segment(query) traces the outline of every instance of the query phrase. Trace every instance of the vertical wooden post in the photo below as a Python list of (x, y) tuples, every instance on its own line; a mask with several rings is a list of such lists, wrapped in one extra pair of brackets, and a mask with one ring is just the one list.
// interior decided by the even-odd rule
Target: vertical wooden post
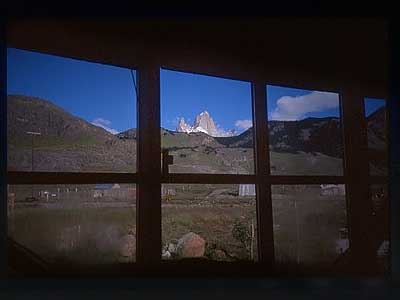
[(254, 126), (253, 132), (254, 138), (256, 175), (257, 179), (256, 192), (257, 217), (258, 225), (257, 236), (258, 240), (259, 258), (260, 263), (264, 263), (273, 269), (274, 264), (274, 247), (273, 224), (271, 189), (271, 185), (265, 181), (270, 172), (268, 133), (266, 102), (266, 84), (262, 81), (257, 81), (252, 83), (253, 112)]
[(364, 96), (361, 91), (357, 86), (347, 86), (342, 95), (342, 107), (344, 138), (345, 160), (345, 175), (347, 179), (346, 196), (348, 211), (348, 218), (350, 233), (351, 268), (350, 272), (358, 274), (369, 274), (376, 272), (376, 256), (369, 232), (372, 228), (371, 218), (372, 208), (371, 200), (369, 201), (369, 179), (367, 134), (364, 119)]
[(148, 265), (160, 263), (161, 258), (161, 161), (160, 148), (161, 144), (160, 129), (160, 73), (158, 65), (143, 65), (138, 71), (138, 155), (138, 177), (139, 179), (137, 193), (137, 262)]

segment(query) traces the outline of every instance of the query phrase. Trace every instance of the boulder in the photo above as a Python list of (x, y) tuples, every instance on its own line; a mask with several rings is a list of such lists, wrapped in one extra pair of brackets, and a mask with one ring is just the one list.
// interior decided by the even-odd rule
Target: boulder
[(200, 236), (192, 232), (189, 232), (180, 238), (177, 245), (177, 254), (181, 257), (200, 257), (204, 256), (205, 248), (205, 240)]

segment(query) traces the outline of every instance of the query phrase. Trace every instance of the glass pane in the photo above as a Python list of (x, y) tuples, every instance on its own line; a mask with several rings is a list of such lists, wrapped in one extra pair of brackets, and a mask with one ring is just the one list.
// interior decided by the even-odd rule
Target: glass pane
[(349, 245), (346, 214), (345, 190), (344, 185), (326, 184), (328, 185), (276, 185), (272, 187), (273, 223), (275, 252), (278, 269), (296, 269), (309, 270), (322, 269), (333, 270), (336, 264), (344, 257)]
[(95, 185), (8, 185), (8, 235), (17, 243), (33, 252), (51, 265), (74, 264), (78, 265), (89, 264), (104, 264), (135, 261), (136, 251), (136, 184), (97, 184)]
[(247, 184), (239, 185), (169, 184), (162, 186), (162, 238), (163, 246), (162, 255), (163, 259), (180, 259), (196, 257), (224, 261), (257, 260), (257, 255), (255, 186)]
[(250, 83), (207, 76), (166, 70), (161, 70), (161, 141), (162, 147), (168, 149), (174, 160), (168, 169), (172, 173), (213, 173), (250, 174), (254, 173), (254, 159), (253, 155), (251, 85)]
[(382, 99), (378, 99), (366, 98), (364, 104), (365, 102), (365, 113), (367, 130), (368, 146), (369, 163), (370, 175), (388, 175), (387, 162), (387, 147), (386, 114), (386, 102)]
[(76, 172), (136, 172), (136, 166), (136, 95), (131, 71), (127, 69), (11, 48), (7, 50), (7, 69), (8, 165), (8, 171), (53, 171)]
[(343, 175), (343, 154), (339, 95), (335, 93), (305, 90), (277, 86), (267, 85), (267, 106), (270, 149), (271, 175)]
[(387, 194), (387, 185), (385, 184), (370, 185), (370, 190), (373, 209), (372, 216), (373, 214), (373, 226), (371, 232), (374, 241), (374, 245), (377, 250), (377, 255), (379, 271), (381, 274), (389, 272), (389, 250), (390, 242), (389, 229), (390, 225), (389, 220), (389, 206)]

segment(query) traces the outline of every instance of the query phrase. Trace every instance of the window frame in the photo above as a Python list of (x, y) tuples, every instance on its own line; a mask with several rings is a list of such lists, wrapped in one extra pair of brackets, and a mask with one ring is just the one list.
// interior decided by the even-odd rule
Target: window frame
[[(365, 145), (365, 128), (360, 120), (360, 114), (364, 118), (364, 94), (362, 89), (344, 85), (337, 89), (340, 97), (342, 138), (344, 151), (343, 156), (343, 174), (339, 176), (287, 176), (270, 174), (268, 122), (266, 85), (270, 83), (267, 77), (242, 78), (238, 80), (251, 81), (254, 136), (254, 158), (255, 173), (250, 175), (230, 174), (170, 174), (166, 177), (161, 174), (160, 103), (160, 71), (165, 65), (150, 60), (135, 66), (121, 66), (137, 70), (137, 131), (137, 173), (110, 173), (48, 172), (25, 172), (7, 171), (7, 184), (80, 184), (103, 183), (131, 183), (137, 185), (137, 235), (137, 258), (135, 263), (120, 266), (94, 267), (82, 274), (134, 276), (171, 274), (171, 270), (176, 275), (252, 275), (257, 276), (280, 275), (279, 271), (274, 269), (274, 247), (271, 185), (280, 184), (290, 185), (303, 184), (321, 184), (325, 183), (346, 184), (346, 194), (348, 225), (350, 232), (350, 244), (353, 270), (347, 270), (352, 274), (369, 274), (370, 270), (364, 268), (366, 262), (371, 256), (371, 249), (364, 250), (369, 241), (362, 238), (365, 232), (361, 228), (364, 221), (369, 220), (368, 209), (364, 204), (362, 196), (366, 194), (366, 187), (373, 183), (387, 183), (389, 176), (370, 176), (356, 170), (358, 166), (364, 171), (368, 161), (363, 153)], [(256, 197), (258, 253), (259, 260), (255, 262), (239, 262), (231, 263), (223, 262), (173, 261), (162, 261), (161, 255), (161, 188), (162, 183), (224, 183), (228, 184), (241, 183), (249, 183), (256, 184)], [(310, 273), (301, 270), (289, 275), (328, 275), (315, 270)], [(353, 131), (360, 132), (361, 138), (355, 143), (351, 138)], [(286, 82), (281, 83), (271, 80), (272, 85), (289, 86)], [(65, 273), (73, 276), (76, 269), (72, 268)], [(59, 269), (53, 275), (66, 276)], [(310, 89), (310, 87), (297, 84), (296, 88)], [(362, 185), (362, 179), (370, 184)], [(168, 70), (179, 70), (167, 66)], [(226, 76), (221, 78), (238, 79)]]

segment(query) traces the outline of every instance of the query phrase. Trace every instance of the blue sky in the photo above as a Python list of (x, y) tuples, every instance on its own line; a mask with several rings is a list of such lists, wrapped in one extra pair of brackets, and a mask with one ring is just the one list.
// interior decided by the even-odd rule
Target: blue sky
[(300, 120), (309, 117), (340, 117), (339, 96), (337, 93), (316, 91), (276, 86), (271, 85), (267, 85), (267, 100), (268, 120)]
[(71, 59), (16, 49), (9, 48), (7, 52), (7, 94), (20, 94), (39, 97), (48, 100), (75, 115), (103, 127), (116, 131), (122, 131), (136, 126), (136, 97), (131, 74), (129, 69)]
[[(136, 127), (136, 95), (133, 84), (130, 70), (118, 67), (83, 61), (9, 48), (7, 54), (7, 88), (8, 94), (20, 94), (39, 97), (50, 101), (75, 115), (115, 133), (131, 128)], [(205, 110), (209, 112), (214, 121), (222, 132), (234, 129), (239, 133), (252, 125), (251, 100), (251, 86), (249, 82), (239, 81), (167, 70), (161, 70), (161, 123), (163, 127), (174, 130), (180, 117), (184, 118), (186, 122), (192, 125), (196, 115)], [(284, 120), (296, 120), (311, 117), (339, 116), (339, 103), (337, 94), (312, 91), (268, 85), (267, 90), (269, 119)], [(377, 109), (382, 102), (372, 98), (365, 107), (368, 114)]]
[(183, 117), (189, 125), (193, 125), (196, 116), (203, 111), (208, 111), (214, 121), (221, 131), (226, 131), (234, 129), (240, 132), (252, 125), (251, 84), (247, 82), (214, 77), (196, 74), (179, 72), (167, 70), (161, 70), (161, 121), (163, 126), (169, 129), (175, 129), (178, 123), (178, 119)]
[(365, 108), (364, 106), (365, 111), (365, 115), (368, 116), (380, 108), (385, 106), (385, 100), (381, 99), (373, 98), (365, 98)]

